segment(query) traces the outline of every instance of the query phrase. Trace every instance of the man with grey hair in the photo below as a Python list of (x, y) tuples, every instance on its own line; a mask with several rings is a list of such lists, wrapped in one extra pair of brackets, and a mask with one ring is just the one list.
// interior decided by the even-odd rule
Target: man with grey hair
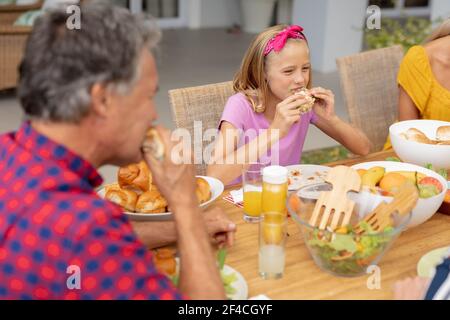
[[(192, 165), (174, 165), (169, 156), (173, 147), (168, 130), (158, 127), (167, 155), (160, 161), (140, 151), (145, 135), (157, 117), (153, 100), (158, 88), (158, 75), (152, 50), (159, 39), (159, 30), (147, 19), (133, 15), (127, 10), (94, 1), (81, 7), (82, 30), (70, 30), (65, 27), (67, 16), (64, 10), (51, 11), (39, 19), (28, 41), (20, 72), (21, 76), (18, 93), (27, 119), (18, 131), (0, 136), (0, 279), (0, 299), (179, 299), (185, 297), (196, 299), (224, 299), (225, 294), (210, 242), (210, 236), (222, 235), (221, 241), (230, 243), (235, 226), (218, 211), (205, 212), (206, 218), (202, 217), (195, 194), (195, 179)], [(96, 168), (106, 164), (121, 166), (143, 159), (150, 165), (156, 184), (172, 209), (174, 221), (139, 225), (137, 234), (119, 207), (98, 197), (94, 189), (103, 182)], [(175, 288), (170, 281), (156, 270), (150, 253), (144, 244), (159, 245), (177, 239), (180, 258), (180, 288)]]

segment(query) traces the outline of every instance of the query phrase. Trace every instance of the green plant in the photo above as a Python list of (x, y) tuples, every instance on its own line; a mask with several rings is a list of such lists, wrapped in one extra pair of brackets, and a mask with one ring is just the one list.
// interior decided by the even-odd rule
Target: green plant
[(345, 159), (349, 157), (349, 151), (342, 146), (319, 149), (308, 151), (303, 152), (301, 162), (303, 164), (321, 164), (340, 160)]
[(395, 19), (386, 18), (381, 20), (381, 29), (365, 30), (365, 41), (368, 49), (376, 49), (401, 44), (406, 52), (412, 46), (422, 43), (431, 32), (432, 28), (432, 23), (429, 19), (414, 17), (408, 17), (403, 22)]

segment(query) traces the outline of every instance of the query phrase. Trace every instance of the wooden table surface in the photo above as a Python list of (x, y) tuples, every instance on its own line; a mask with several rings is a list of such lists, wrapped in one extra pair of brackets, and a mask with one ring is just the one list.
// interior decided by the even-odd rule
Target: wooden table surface
[[(379, 265), (381, 272), (381, 289), (368, 289), (367, 282), (373, 280), (373, 275), (369, 274), (354, 278), (342, 278), (330, 275), (318, 268), (310, 256), (299, 229), (293, 220), (289, 217), (288, 228), (289, 235), (286, 246), (286, 266), (283, 278), (276, 280), (264, 280), (258, 276), (258, 224), (246, 223), (243, 219), (243, 210), (221, 198), (216, 201), (215, 205), (224, 209), (232, 220), (237, 224), (236, 240), (234, 246), (228, 249), (226, 264), (234, 268), (242, 274), (246, 280), (249, 288), (249, 297), (265, 293), (270, 299), (392, 299), (393, 295), (392, 287), (395, 281), (408, 277), (416, 276), (416, 266), (421, 256), (431, 250), (450, 245), (450, 217), (439, 213), (435, 214), (431, 219), (419, 226), (402, 233), (382, 259)], [(395, 155), (391, 152), (378, 152), (362, 158), (346, 160), (328, 164), (332, 166), (339, 164), (351, 165), (362, 162), (384, 160), (388, 157)], [(224, 196), (231, 189), (226, 189)]]

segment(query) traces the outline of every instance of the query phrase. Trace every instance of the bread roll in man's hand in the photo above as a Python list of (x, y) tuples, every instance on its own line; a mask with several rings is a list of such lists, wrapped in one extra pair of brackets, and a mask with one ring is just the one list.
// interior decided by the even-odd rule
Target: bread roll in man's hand
[(164, 154), (165, 150), (164, 145), (160, 136), (156, 129), (152, 128), (147, 133), (146, 137), (142, 146), (142, 152), (144, 153), (148, 153), (154, 158), (159, 161), (162, 161), (164, 158)]

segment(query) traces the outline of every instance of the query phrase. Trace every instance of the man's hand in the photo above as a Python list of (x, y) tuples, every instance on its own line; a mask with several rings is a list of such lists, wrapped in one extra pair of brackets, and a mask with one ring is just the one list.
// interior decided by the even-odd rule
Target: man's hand
[(236, 226), (227, 216), (222, 209), (215, 207), (207, 210), (203, 213), (204, 219), (208, 233), (209, 234), (214, 245), (218, 246), (219, 248), (224, 247), (229, 247), (233, 245), (235, 232), (236, 232)]
[[(139, 239), (150, 249), (168, 245), (176, 242), (177, 238), (174, 222), (170, 221), (130, 221), (133, 228)], [(220, 208), (211, 208), (202, 214), (203, 219), (212, 244), (218, 247), (232, 246), (234, 241), (234, 235), (236, 230), (236, 226)]]
[(174, 144), (171, 140), (171, 135), (170, 131), (164, 128), (158, 126), (154, 128), (159, 134), (164, 145), (165, 154), (163, 159), (159, 161), (153, 157), (151, 153), (144, 152), (143, 156), (150, 168), (155, 182), (162, 195), (163, 195), (168, 202), (170, 208), (176, 208), (178, 207), (185, 208), (189, 206), (198, 207), (198, 201), (195, 194), (196, 185), (195, 181), (194, 168), (193, 164), (175, 164), (171, 158), (172, 151)]

